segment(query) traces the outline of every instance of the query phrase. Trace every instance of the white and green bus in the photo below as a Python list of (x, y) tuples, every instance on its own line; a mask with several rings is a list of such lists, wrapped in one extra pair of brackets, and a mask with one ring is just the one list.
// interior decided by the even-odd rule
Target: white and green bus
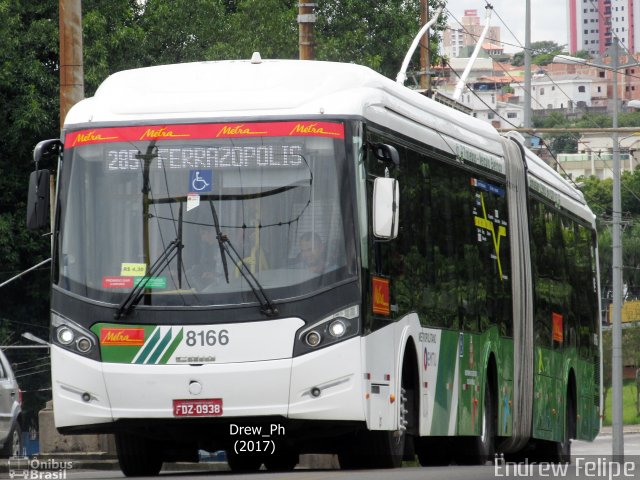
[(601, 403), (599, 305), (595, 220), (581, 193), (525, 148), (517, 135), (500, 136), (491, 126), (437, 103), (362, 66), (326, 62), (259, 60), (225, 61), (160, 66), (120, 72), (106, 79), (94, 96), (75, 104), (65, 120), (61, 138), (41, 142), (34, 153), (38, 166), (31, 179), (28, 225), (35, 228), (47, 225), (49, 173), (55, 169), (56, 182), (51, 310), (51, 352), (55, 426), (64, 434), (115, 433), (120, 466), (128, 476), (158, 474), (163, 462), (197, 459), (199, 450), (225, 450), (233, 470), (293, 469), (300, 453), (337, 453), (342, 467), (396, 467), (416, 454), (421, 464), (484, 463), (497, 452), (566, 461), (572, 438), (592, 440), (599, 432)]

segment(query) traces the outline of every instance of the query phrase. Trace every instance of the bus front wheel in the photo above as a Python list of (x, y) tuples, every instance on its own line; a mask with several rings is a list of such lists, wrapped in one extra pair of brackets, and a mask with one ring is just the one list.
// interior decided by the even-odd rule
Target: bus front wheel
[(117, 433), (115, 437), (117, 456), (120, 467), (125, 476), (129, 477), (146, 476), (154, 476), (159, 474), (163, 463), (160, 447), (155, 441), (136, 435), (125, 433)]
[(241, 472), (246, 473), (259, 471), (263, 462), (263, 456), (253, 452), (236, 453), (232, 448), (227, 450), (227, 462), (230, 469), (234, 472)]
[(282, 472), (294, 470), (299, 461), (299, 457), (298, 453), (292, 450), (286, 449), (285, 450), (269, 455), (265, 455), (264, 462), (265, 468), (269, 471), (278, 471)]

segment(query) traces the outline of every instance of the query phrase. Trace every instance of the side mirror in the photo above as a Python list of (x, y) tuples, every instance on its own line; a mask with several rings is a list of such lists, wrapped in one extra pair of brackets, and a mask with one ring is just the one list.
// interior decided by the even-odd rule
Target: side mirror
[(34, 230), (40, 229), (49, 226), (49, 221), (50, 209), (49, 194), (50, 186), (49, 182), (50, 174), (49, 170), (44, 169), (35, 171), (30, 174), (28, 195), (27, 204), (27, 228)]
[(373, 192), (373, 233), (376, 238), (387, 240), (391, 240), (396, 238), (398, 234), (399, 224), (399, 184), (397, 180), (392, 178), (380, 178), (375, 178)]
[(377, 160), (388, 163), (392, 164), (394, 167), (398, 167), (400, 163), (400, 159), (399, 154), (396, 148), (392, 146), (387, 144), (378, 143), (376, 144), (372, 144), (371, 146), (373, 153)]

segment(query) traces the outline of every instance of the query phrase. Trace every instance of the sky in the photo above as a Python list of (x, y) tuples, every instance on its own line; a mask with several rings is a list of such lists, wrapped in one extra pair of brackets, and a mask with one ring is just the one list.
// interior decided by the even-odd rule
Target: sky
[[(562, 45), (568, 45), (567, 18), (567, 0), (530, 0), (532, 21), (531, 30), (531, 42), (550, 40)], [(488, 0), (494, 9), (491, 19), (490, 26), (501, 26), (501, 40), (515, 45), (505, 45), (505, 52), (514, 53), (523, 50), (519, 45), (524, 45), (525, 37), (525, 0)], [(446, 8), (451, 12), (447, 23), (460, 27), (456, 20), (461, 21), (464, 11), (473, 9), (477, 10), (483, 25), (485, 20), (485, 10), (486, 2), (482, 0), (448, 0)], [(505, 25), (515, 34), (515, 39)]]

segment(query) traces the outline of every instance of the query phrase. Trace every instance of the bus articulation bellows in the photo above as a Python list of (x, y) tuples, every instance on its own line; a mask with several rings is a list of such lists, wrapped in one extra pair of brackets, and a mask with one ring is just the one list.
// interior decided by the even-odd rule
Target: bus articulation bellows
[(163, 462), (197, 459), (198, 450), (225, 450), (233, 470), (293, 469), (301, 452), (337, 453), (342, 467), (398, 467), (402, 459), (417, 456), (421, 464), (484, 463), (500, 452), (566, 462), (572, 438), (592, 440), (599, 432), (601, 403), (599, 305), (595, 219), (580, 193), (522, 145), (519, 135), (500, 135), (489, 125), (437, 103), (362, 66), (325, 62), (268, 60), (207, 62), (162, 66), (119, 72), (106, 79), (94, 96), (75, 105), (66, 118), (61, 138), (39, 143), (34, 156), (39, 165), (31, 178), (28, 223), (33, 229), (47, 225), (49, 171), (56, 171), (51, 321), (53, 403), (56, 426), (62, 434), (114, 432), (121, 467), (126, 475), (158, 474)]

